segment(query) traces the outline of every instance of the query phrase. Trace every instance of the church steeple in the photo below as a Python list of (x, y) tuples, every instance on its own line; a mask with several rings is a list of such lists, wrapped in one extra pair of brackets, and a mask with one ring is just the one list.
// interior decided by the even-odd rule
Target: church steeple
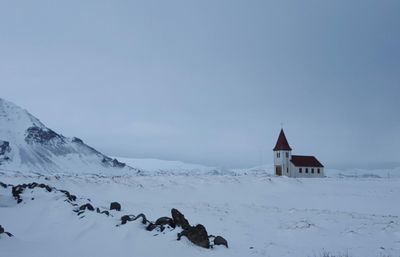
[(283, 129), (281, 129), (278, 139), (274, 148), (273, 151), (290, 151), (292, 150), (288, 143), (288, 142), (284, 133)]

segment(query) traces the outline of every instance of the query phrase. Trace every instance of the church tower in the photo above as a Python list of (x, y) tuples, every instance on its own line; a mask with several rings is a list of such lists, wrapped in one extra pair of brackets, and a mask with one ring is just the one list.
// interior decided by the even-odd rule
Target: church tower
[(275, 146), (273, 150), (274, 154), (274, 165), (275, 175), (280, 176), (284, 175), (287, 176), (291, 176), (290, 164), (291, 156), (291, 148), (289, 145), (283, 130), (282, 128)]

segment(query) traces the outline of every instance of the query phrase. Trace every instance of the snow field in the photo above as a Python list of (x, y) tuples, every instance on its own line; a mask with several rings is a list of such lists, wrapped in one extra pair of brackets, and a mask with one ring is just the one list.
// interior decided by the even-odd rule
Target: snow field
[[(111, 201), (119, 201), (123, 207), (121, 213), (112, 211), (113, 217), (87, 212), (81, 220), (61, 195), (37, 189), (23, 193), (24, 202), (17, 205), (8, 195), (7, 189), (0, 189), (0, 220), (5, 229), (14, 234), (14, 238), (0, 238), (0, 250), (7, 256), (58, 256), (240, 256), (319, 256), (325, 251), (332, 253), (347, 253), (351, 256), (400, 256), (400, 207), (398, 203), (400, 192), (400, 179), (366, 178), (291, 179), (283, 177), (274, 177), (267, 174), (246, 175), (158, 176), (118, 176), (62, 175), (56, 176), (18, 175), (11, 173), (2, 173), (1, 182), (14, 184), (36, 182), (45, 183), (60, 189), (65, 189), (78, 196), (80, 204), (86, 203), (89, 198), (94, 206), (108, 208)], [(164, 235), (146, 231), (139, 221), (130, 222), (120, 227), (115, 226), (122, 215), (143, 213), (151, 220), (170, 215), (170, 208), (176, 208), (182, 212), (193, 226), (199, 222), (206, 227), (209, 234), (220, 235), (228, 239), (229, 249), (219, 246), (211, 250), (203, 249), (192, 244), (187, 240), (176, 241), (176, 235), (180, 230), (166, 231)]]

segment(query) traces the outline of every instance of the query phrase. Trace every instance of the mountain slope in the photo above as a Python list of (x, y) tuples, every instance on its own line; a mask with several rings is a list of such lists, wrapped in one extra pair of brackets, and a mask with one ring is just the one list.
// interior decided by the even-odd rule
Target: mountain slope
[(0, 98), (0, 169), (37, 172), (54, 173), (62, 172), (71, 173), (82, 173), (137, 172), (138, 170), (130, 167), (101, 153), (93, 148), (87, 145), (80, 138), (69, 138), (55, 132), (47, 127), (38, 119), (25, 110), (10, 102)]

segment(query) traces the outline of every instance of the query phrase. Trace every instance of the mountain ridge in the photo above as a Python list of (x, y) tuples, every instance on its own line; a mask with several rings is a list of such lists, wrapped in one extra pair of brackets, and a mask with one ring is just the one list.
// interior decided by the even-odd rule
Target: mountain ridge
[(80, 139), (76, 137), (69, 138), (58, 133), (47, 127), (37, 118), (24, 109), (6, 100), (0, 98), (0, 169), (23, 171), (53, 173), (124, 173), (139, 172), (139, 170), (131, 167), (121, 162), (102, 153), (90, 146), (86, 144)]

